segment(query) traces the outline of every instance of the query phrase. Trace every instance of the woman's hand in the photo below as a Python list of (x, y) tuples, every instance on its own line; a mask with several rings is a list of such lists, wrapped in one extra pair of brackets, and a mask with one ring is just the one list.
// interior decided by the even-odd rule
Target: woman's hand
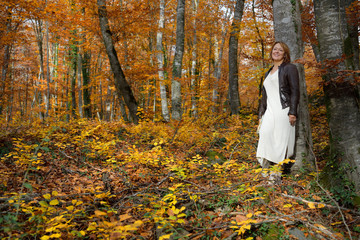
[(289, 121), (291, 125), (291, 126), (295, 126), (296, 120), (296, 116), (295, 115), (291, 115), (290, 113), (289, 117)]

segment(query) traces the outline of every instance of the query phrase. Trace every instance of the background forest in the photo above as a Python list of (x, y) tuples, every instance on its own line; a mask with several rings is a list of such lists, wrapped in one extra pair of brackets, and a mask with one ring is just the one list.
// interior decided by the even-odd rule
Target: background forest
[[(5, 239), (269, 239), (358, 239), (360, 235), (360, 171), (359, 2), (354, 0), (185, 0), (0, 0), (0, 62), (1, 70), (0, 93), (0, 236)], [(268, 186), (256, 158), (259, 90), (266, 70), (270, 67), (269, 50), (274, 40), (286, 42), (290, 47), (292, 60), (299, 69), (301, 94), (295, 158), (283, 161), (285, 172), (282, 185)]]

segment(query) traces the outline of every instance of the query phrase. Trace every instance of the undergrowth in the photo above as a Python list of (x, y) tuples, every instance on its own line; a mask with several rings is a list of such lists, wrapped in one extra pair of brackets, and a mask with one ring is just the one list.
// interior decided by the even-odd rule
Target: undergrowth
[[(328, 195), (313, 186), (314, 174), (290, 175), (284, 176), (282, 185), (269, 186), (266, 179), (260, 173), (260, 168), (255, 158), (257, 139), (256, 129), (257, 117), (251, 114), (244, 114), (237, 116), (200, 117), (170, 123), (143, 121), (137, 125), (120, 122), (106, 122), (83, 120), (68, 122), (55, 121), (45, 124), (38, 122), (3, 128), (0, 134), (1, 153), (0, 206), (0, 234), (2, 238), (19, 239), (173, 239), (294, 239), (292, 229), (300, 230), (306, 237), (317, 239), (346, 239), (349, 234), (344, 224), (350, 228), (352, 236), (359, 237), (359, 213), (350, 209), (342, 209), (346, 222), (342, 220)], [(315, 152), (325, 151), (327, 139), (320, 135), (314, 135)]]

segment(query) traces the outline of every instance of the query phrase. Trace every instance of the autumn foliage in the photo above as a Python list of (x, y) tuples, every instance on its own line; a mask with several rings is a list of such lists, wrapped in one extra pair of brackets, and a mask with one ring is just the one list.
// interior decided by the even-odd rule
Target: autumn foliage
[[(163, 81), (170, 103), (172, 64), (174, 54), (177, 0), (167, 0), (165, 6), (165, 24), (163, 41), (164, 67), (158, 70), (156, 55), (156, 36), (158, 32), (159, 4), (157, 0), (142, 1), (132, 0), (107, 1), (107, 11), (115, 47), (126, 77), (138, 103), (139, 124), (132, 123), (121, 95), (117, 92), (100, 31), (97, 6), (94, 0), (79, 1), (45, 0), (40, 1), (0, 0), (0, 63), (2, 70), (0, 91), (0, 238), (5, 239), (277, 239), (297, 239), (300, 235), (315, 239), (347, 239), (360, 237), (359, 200), (348, 183), (324, 189), (321, 172), (328, 167), (333, 167), (328, 155), (330, 144), (320, 69), (310, 45), (314, 42), (314, 25), (311, 5), (305, 7), (303, 29), (306, 44), (304, 58), (297, 61), (304, 64), (308, 89), (312, 130), (313, 151), (316, 161), (316, 169), (307, 166), (296, 174), (285, 173), (282, 185), (269, 185), (255, 157), (258, 136), (256, 132), (259, 88), (263, 75), (270, 63), (266, 54), (273, 40), (271, 0), (246, 0), (240, 27), (239, 48), (239, 87), (241, 110), (239, 114), (230, 116), (228, 97), (228, 63), (227, 48), (234, 0), (187, 1), (185, 49), (181, 82), (183, 115), (180, 121), (164, 121), (161, 106), (159, 70), (165, 71)], [(286, 170), (292, 160), (286, 159), (283, 164)], [(272, 171), (280, 171), (280, 167), (274, 167)]]

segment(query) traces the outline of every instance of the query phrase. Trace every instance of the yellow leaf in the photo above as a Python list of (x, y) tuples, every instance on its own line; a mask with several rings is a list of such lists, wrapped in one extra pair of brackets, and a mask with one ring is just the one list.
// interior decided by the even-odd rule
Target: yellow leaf
[(61, 234), (59, 233), (55, 233), (57, 234), (53, 234), (48, 237), (52, 238), (60, 238), (61, 236)]
[(292, 207), (292, 204), (286, 204), (282, 207), (284, 208), (288, 208)]
[(250, 218), (254, 215), (252, 213), (248, 213), (246, 216), (248, 218)]
[(170, 239), (171, 235), (172, 234), (169, 234), (161, 236), (160, 235), (159, 240), (167, 239)]
[(98, 216), (105, 216), (108, 214), (106, 212), (98, 211), (100, 210), (95, 210), (95, 215)]
[(246, 229), (250, 230), (251, 229), (251, 225), (250, 224), (248, 225), (243, 226), (244, 229)]
[(320, 203), (321, 204), (317, 204), (319, 205), (316, 207), (321, 208), (325, 207), (325, 205)]
[(40, 157), (42, 156), (42, 153), (37, 153), (37, 156)]
[(320, 224), (315, 224), (313, 225), (319, 228), (325, 229), (327, 228)]
[(74, 207), (75, 206), (69, 206), (65, 208), (68, 209), (66, 210), (73, 211)]
[(57, 196), (58, 194), (58, 192), (57, 191), (53, 191), (52, 194), (53, 196)]
[(315, 204), (313, 202), (309, 202), (308, 205), (311, 209), (314, 209), (315, 208)]
[(85, 231), (80, 231), (79, 233), (83, 236), (85, 236), (86, 232), (85, 234)]
[(331, 225), (335, 225), (342, 224), (342, 222), (333, 222), (335, 223), (331, 223)]
[(60, 202), (56, 199), (53, 200), (49, 202), (51, 203), (48, 203), (53, 206), (60, 204), (58, 203)]
[(124, 214), (119, 216), (119, 220), (120, 222), (128, 219), (132, 217), (133, 216), (131, 216), (127, 214)]
[(48, 200), (52, 197), (51, 196), (50, 194), (46, 194), (42, 196), (44, 197), (44, 198)]
[(48, 240), (49, 238), (49, 236), (47, 235), (42, 236), (40, 239), (43, 240)]

